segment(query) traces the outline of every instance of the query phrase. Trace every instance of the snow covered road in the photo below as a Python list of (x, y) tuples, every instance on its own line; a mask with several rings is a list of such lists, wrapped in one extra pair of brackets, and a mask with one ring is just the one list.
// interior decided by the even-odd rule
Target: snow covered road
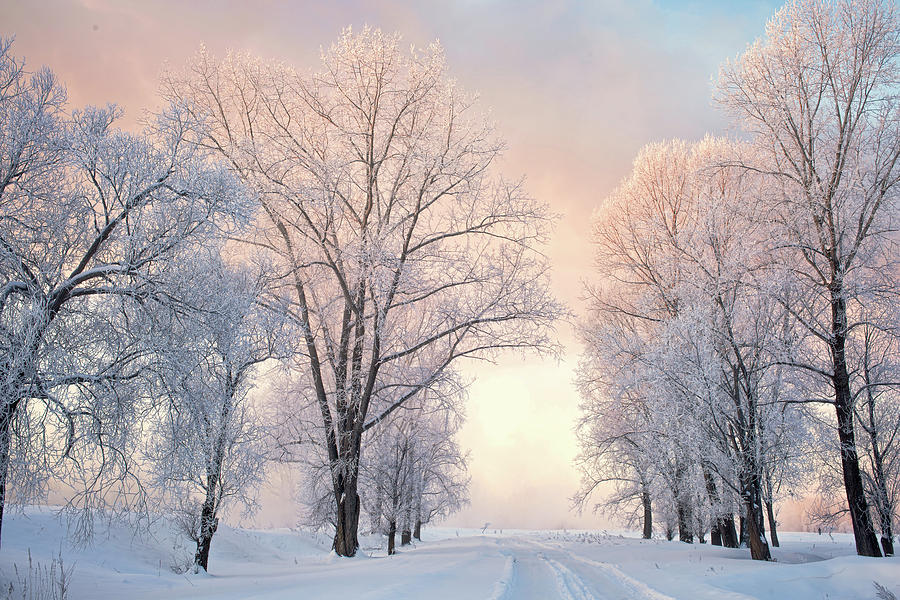
[[(368, 600), (485, 598), (491, 600), (665, 600), (669, 597), (655, 592), (617, 570), (614, 566), (576, 556), (571, 551), (529, 539), (517, 537), (497, 538), (479, 536), (422, 544), (392, 557), (340, 560), (336, 558), (267, 571), (244, 569), (230, 564), (227, 573), (213, 568), (211, 577), (183, 577), (184, 584), (169, 586), (166, 596), (170, 598), (271, 600), (294, 599), (300, 590), (305, 598), (327, 598), (337, 587), (352, 597)], [(129, 595), (133, 600), (159, 598), (160, 589), (154, 586), (143, 593)], [(120, 597), (121, 587), (113, 586), (109, 594), (94, 596), (98, 599)]]
[(500, 552), (512, 558), (514, 567), (511, 579), (507, 584), (503, 595), (495, 596), (496, 600), (516, 599), (529, 600), (533, 599), (588, 600), (598, 599), (607, 600), (669, 600), (668, 596), (656, 592), (640, 582), (629, 577), (610, 564), (583, 558), (574, 554), (560, 545), (555, 546), (538, 540), (521, 537), (495, 539)]

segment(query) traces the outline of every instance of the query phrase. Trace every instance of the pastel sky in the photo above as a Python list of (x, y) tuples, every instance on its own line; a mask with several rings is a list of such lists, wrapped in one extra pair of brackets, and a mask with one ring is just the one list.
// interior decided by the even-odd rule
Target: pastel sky
[[(582, 281), (591, 277), (590, 221), (592, 213), (627, 172), (638, 149), (646, 143), (672, 137), (699, 139), (705, 132), (728, 133), (726, 123), (711, 101), (712, 81), (721, 64), (763, 33), (765, 22), (781, 3), (768, 0), (709, 2), (674, 0), (546, 0), (375, 1), (371, 0), (298, 1), (0, 0), (0, 36), (15, 36), (14, 54), (26, 58), (30, 67), (48, 64), (66, 84), (73, 105), (115, 102), (126, 110), (126, 125), (133, 125), (143, 110), (154, 107), (157, 78), (165, 63), (180, 67), (203, 44), (220, 56), (228, 49), (243, 50), (314, 69), (322, 47), (334, 41), (345, 26), (360, 28), (366, 24), (402, 34), (406, 42), (421, 46), (438, 38), (445, 49), (451, 74), (468, 90), (477, 90), (509, 146), (500, 168), (510, 177), (525, 176), (530, 192), (562, 216), (548, 251), (554, 267), (553, 278), (559, 297), (580, 314)], [(601, 517), (571, 513), (569, 500), (579, 483), (572, 461), (577, 451), (573, 432), (580, 402), (571, 381), (580, 350), (570, 325), (560, 324), (559, 333), (566, 350), (560, 360), (512, 357), (468, 371), (473, 380), (461, 443), (471, 450), (471, 506), (448, 521), (455, 525), (535, 528), (584, 527), (606, 523)], [(286, 493), (267, 493), (259, 524), (292, 525), (295, 518)]]

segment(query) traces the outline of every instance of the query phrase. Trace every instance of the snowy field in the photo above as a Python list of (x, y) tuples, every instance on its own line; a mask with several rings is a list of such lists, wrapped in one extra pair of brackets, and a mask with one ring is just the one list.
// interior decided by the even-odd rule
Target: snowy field
[(136, 537), (125, 525), (103, 530), (90, 548), (73, 548), (64, 541), (64, 527), (49, 510), (30, 509), (24, 515), (10, 514), (4, 524), (0, 562), (3, 595), (16, 578), (13, 565), (27, 572), (29, 548), (34, 561), (48, 566), (60, 553), (67, 569), (74, 564), (68, 599), (73, 600), (209, 599), (240, 600), (312, 599), (342, 597), (364, 599), (635, 599), (664, 600), (668, 598), (734, 600), (751, 598), (784, 599), (877, 599), (874, 580), (900, 597), (900, 563), (897, 558), (871, 559), (854, 556), (850, 535), (782, 534), (784, 547), (774, 550), (777, 563), (760, 563), (749, 560), (749, 552), (658, 540), (646, 541), (618, 533), (541, 531), (488, 531), (441, 528), (424, 530), (423, 541), (388, 558), (375, 537), (362, 540), (365, 556), (342, 560), (329, 553), (328, 538), (287, 530), (243, 530), (221, 526), (213, 542), (209, 575), (178, 574), (171, 568), (191, 558), (191, 548), (158, 523), (151, 536)]

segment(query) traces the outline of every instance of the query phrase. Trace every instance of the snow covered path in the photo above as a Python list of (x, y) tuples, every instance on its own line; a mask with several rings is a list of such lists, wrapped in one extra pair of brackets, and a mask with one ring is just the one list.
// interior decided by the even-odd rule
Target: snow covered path
[(629, 577), (610, 564), (583, 558), (559, 545), (554, 546), (532, 538), (520, 537), (495, 539), (502, 553), (513, 558), (515, 567), (512, 579), (508, 584), (506, 594), (498, 598), (509, 599), (536, 600), (544, 598), (566, 600), (670, 600), (666, 596)]
[(121, 523), (99, 531), (93, 545), (78, 549), (67, 542), (63, 524), (48, 509), (29, 509), (25, 515), (15, 514), (5, 522), (0, 557), (0, 589), (7, 590), (10, 582), (17, 586), (16, 573), (27, 573), (28, 555), (45, 567), (61, 553), (67, 566), (75, 564), (68, 600), (201, 600), (285, 600), (344, 597), (365, 600), (536, 600), (651, 600), (848, 599), (870, 600), (875, 597), (874, 580), (900, 597), (900, 558), (874, 559), (854, 556), (851, 535), (783, 534), (784, 546), (773, 551), (778, 562), (762, 563), (749, 560), (748, 551), (595, 532), (521, 531), (491, 532), (457, 529), (427, 529), (422, 542), (401, 549), (396, 556), (385, 556), (381, 537), (363, 538), (363, 551), (355, 559), (340, 559), (328, 553), (328, 537), (293, 530), (243, 530), (221, 525), (213, 542), (209, 575), (178, 574), (170, 567), (192, 560), (191, 548), (164, 523), (158, 523), (150, 534), (138, 535)]
[[(227, 573), (211, 569), (213, 575), (205, 577), (184, 577), (182, 583), (168, 586), (167, 598), (209, 599), (238, 598), (249, 600), (268, 600), (295, 599), (300, 589), (307, 598), (327, 597), (338, 583), (354, 597), (367, 600), (388, 600), (400, 598), (481, 598), (496, 600), (667, 600), (667, 596), (656, 593), (617, 570), (614, 566), (582, 558), (567, 550), (522, 537), (501, 538), (477, 536), (435, 542), (406, 550), (393, 557), (341, 560), (331, 557), (327, 560), (303, 563), (288, 569), (260, 570), (258, 565), (246, 570), (230, 564)], [(143, 593), (131, 593), (132, 600), (159, 598), (160, 588), (155, 585)], [(113, 585), (109, 595), (96, 592), (95, 598), (117, 598), (122, 588)], [(121, 583), (137, 583), (124, 578)]]

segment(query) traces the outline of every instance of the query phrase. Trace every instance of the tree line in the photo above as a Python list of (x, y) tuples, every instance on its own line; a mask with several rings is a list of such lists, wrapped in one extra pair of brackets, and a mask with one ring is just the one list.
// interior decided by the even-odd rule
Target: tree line
[(669, 536), (689, 542), (708, 533), (713, 544), (749, 546), (753, 559), (770, 560), (770, 544), (778, 545), (775, 503), (812, 486), (821, 498), (815, 512), (823, 519), (849, 516), (859, 555), (892, 555), (900, 476), (897, 433), (900, 428), (898, 238), (900, 179), (900, 24), (894, 4), (876, 0), (852, 1), (794, 0), (769, 19), (764, 36), (720, 69), (714, 99), (743, 131), (734, 139), (708, 137), (698, 142), (671, 141), (646, 145), (635, 159), (632, 172), (598, 210), (594, 232), (597, 278), (589, 288), (590, 314), (579, 327), (585, 348), (577, 379), (583, 402), (579, 429), (583, 486), (575, 501), (585, 504), (597, 489), (613, 488), (602, 504), (643, 523), (644, 538), (652, 534), (654, 517)]

